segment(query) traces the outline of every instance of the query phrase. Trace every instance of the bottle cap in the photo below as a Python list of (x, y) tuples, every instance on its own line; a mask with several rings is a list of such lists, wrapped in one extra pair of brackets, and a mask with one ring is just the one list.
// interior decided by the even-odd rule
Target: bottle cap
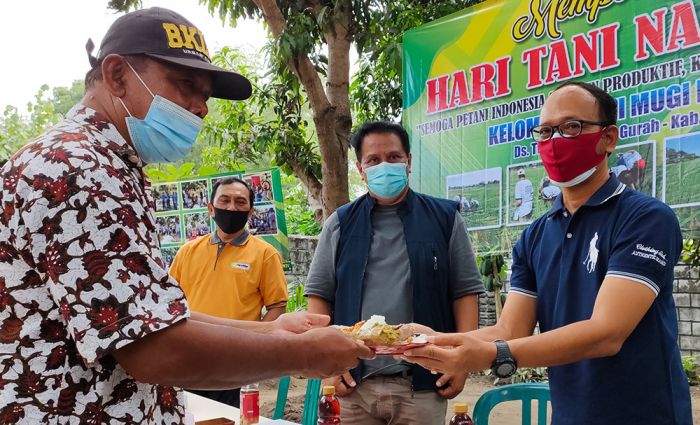
[(335, 393), (335, 387), (333, 386), (324, 386), (322, 392), (322, 393), (324, 396), (329, 395), (334, 395)]
[(468, 413), (468, 404), (466, 403), (455, 403), (454, 408), (454, 412), (457, 413)]

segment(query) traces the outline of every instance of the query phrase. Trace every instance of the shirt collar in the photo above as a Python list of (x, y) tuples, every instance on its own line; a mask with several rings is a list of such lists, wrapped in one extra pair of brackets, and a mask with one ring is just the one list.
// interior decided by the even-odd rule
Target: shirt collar
[(547, 214), (549, 216), (547, 217), (552, 217), (558, 213), (558, 212), (562, 212), (564, 210), (563, 199), (563, 193), (560, 193), (555, 199), (552, 207)]
[(81, 102), (77, 104), (67, 113), (65, 118), (80, 124), (87, 124), (103, 135), (107, 142), (92, 138), (93, 142), (102, 146), (112, 151), (124, 160), (126, 164), (141, 167), (145, 165), (139, 157), (135, 150), (119, 132), (114, 124), (107, 119), (104, 115), (89, 107), (88, 107)]
[(626, 186), (618, 180), (616, 176), (611, 173), (606, 183), (593, 194), (586, 202), (583, 206), (598, 206), (619, 195), (625, 190)]
[[(245, 245), (249, 238), (250, 234), (247, 229), (244, 229), (243, 233), (229, 243), (230, 245), (235, 246), (240, 246)], [(223, 244), (222, 240), (219, 236), (217, 231), (213, 231), (210, 241), (210, 244), (215, 245)]]
[[(585, 202), (583, 206), (599, 206), (605, 203), (611, 199), (621, 194), (625, 190), (626, 186), (618, 180), (616, 176), (611, 173), (607, 181)], [(565, 209), (563, 202), (563, 192), (555, 199), (553, 206), (548, 213), (548, 217), (552, 217)]]
[[(415, 195), (414, 191), (410, 188), (409, 188), (405, 197), (402, 201), (396, 204), (392, 205), (392, 207), (396, 207), (399, 214), (403, 215), (407, 214), (411, 212), (413, 202), (412, 202)], [(375, 198), (368, 192), (366, 195), (366, 202), (370, 209), (374, 209), (378, 205), (377, 199)]]

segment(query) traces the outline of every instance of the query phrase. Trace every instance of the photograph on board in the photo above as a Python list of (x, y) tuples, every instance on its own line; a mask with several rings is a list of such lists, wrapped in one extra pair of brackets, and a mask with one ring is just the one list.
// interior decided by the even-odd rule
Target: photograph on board
[(269, 202), (274, 201), (272, 178), (271, 171), (259, 173), (247, 174), (242, 177), (248, 183), (254, 195), (254, 202), (256, 203)]
[(182, 194), (182, 199), (183, 209), (193, 209), (206, 208), (209, 200), (209, 193), (207, 183), (207, 179), (203, 179), (199, 180), (181, 182)]
[(182, 242), (182, 236), (180, 222), (180, 215), (170, 215), (168, 216), (160, 216), (156, 217), (156, 226), (157, 232), (161, 245), (173, 244)]
[(161, 249), (162, 256), (165, 270), (169, 270), (170, 267), (174, 259), (176, 254), (179, 249), (179, 246), (173, 246), (171, 247), (166, 247)]
[(700, 161), (700, 132), (696, 132), (679, 136), (666, 138), (664, 145), (664, 189), (663, 200), (673, 208), (687, 207), (700, 205)]
[(499, 167), (447, 176), (447, 198), (460, 203), (460, 210), (468, 229), (478, 229), (498, 227), (501, 225), (501, 179), (502, 169)]
[(608, 163), (612, 173), (623, 183), (630, 188), (651, 196), (656, 196), (656, 177), (655, 172), (656, 168), (655, 164), (656, 160), (656, 141), (648, 141), (646, 142), (618, 146), (608, 159)]
[(208, 212), (196, 212), (184, 215), (185, 233), (185, 238), (188, 240), (196, 239), (198, 237), (208, 235), (211, 231), (211, 220)]
[(506, 196), (508, 213), (506, 217), (506, 225), (521, 225), (528, 224), (548, 211), (552, 206), (557, 196), (561, 193), (561, 189), (551, 182), (541, 161), (536, 161), (527, 163), (512, 165), (508, 167), (507, 178), (507, 192)]
[(160, 184), (152, 186), (152, 192), (155, 204), (155, 212), (174, 211), (179, 209), (178, 199), (179, 201), (178, 188), (177, 183), (169, 183), (167, 184)]
[(249, 217), (248, 226), (250, 232), (256, 235), (272, 235), (278, 233), (276, 214), (275, 208), (271, 205), (255, 205), (253, 214)]

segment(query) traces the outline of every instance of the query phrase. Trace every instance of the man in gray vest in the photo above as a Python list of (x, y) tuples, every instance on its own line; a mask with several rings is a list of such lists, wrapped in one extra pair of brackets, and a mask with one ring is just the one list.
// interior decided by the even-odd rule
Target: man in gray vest
[[(356, 165), (369, 190), (367, 194), (340, 208), (330, 216), (324, 225), (307, 280), (306, 292), (310, 312), (332, 315), (334, 324), (349, 325), (382, 314), (390, 324), (415, 323), (440, 331), (476, 329), (478, 316), (477, 295), (483, 287), (457, 202), (435, 198), (412, 191), (408, 185), (411, 162), (408, 134), (400, 125), (386, 122), (370, 122), (360, 126), (351, 141), (357, 156)], [(341, 398), (343, 424), (443, 424), (446, 416), (446, 399), (455, 397), (463, 389), (466, 373), (442, 377), (446, 384), (440, 388), (436, 386), (437, 376), (426, 370), (386, 357), (364, 362), (350, 373), (327, 380), (324, 385), (334, 385)]]

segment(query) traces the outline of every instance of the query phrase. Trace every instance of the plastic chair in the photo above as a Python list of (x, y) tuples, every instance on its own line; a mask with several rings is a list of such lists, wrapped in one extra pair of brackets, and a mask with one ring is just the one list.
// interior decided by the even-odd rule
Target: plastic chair
[(277, 395), (275, 408), (272, 419), (282, 419), (284, 415), (284, 409), (286, 404), (290, 382), (290, 377), (286, 376), (281, 378), (280, 378)]
[(551, 400), (549, 385), (542, 383), (523, 383), (503, 386), (488, 391), (479, 398), (474, 408), (473, 417), (475, 425), (488, 425), (490, 412), (497, 404), (507, 401), (522, 401), (522, 425), (531, 425), (531, 409), (532, 400), (537, 400), (538, 420), (538, 425), (546, 425), (547, 421), (547, 402)]
[(303, 412), (302, 425), (317, 425), (318, 405), (321, 387), (321, 379), (308, 379)]
[[(302, 425), (315, 425), (317, 420), (318, 399), (320, 394), (321, 380), (317, 379), (308, 379), (304, 403), (302, 421)], [(290, 377), (284, 377), (280, 379), (273, 419), (282, 419), (284, 415), (284, 409), (286, 405), (290, 381)]]

